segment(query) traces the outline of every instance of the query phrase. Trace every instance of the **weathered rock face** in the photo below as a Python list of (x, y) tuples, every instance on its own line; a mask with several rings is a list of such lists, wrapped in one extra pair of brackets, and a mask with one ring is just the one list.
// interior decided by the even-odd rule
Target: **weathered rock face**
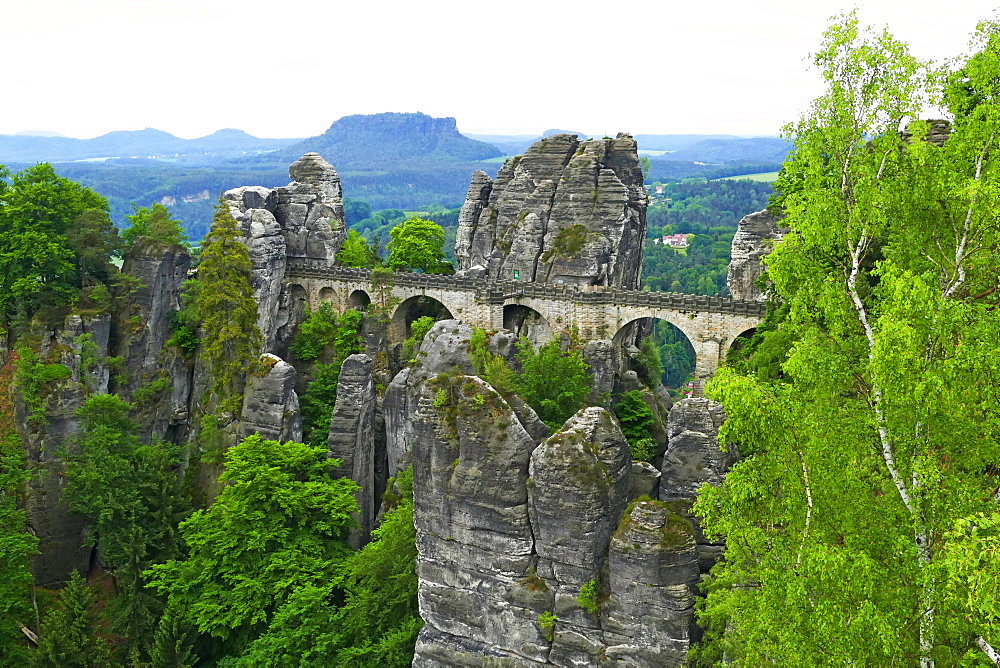
[(687, 520), (671, 511), (665, 503), (654, 501), (636, 501), (627, 511), (613, 537), (609, 554), (610, 592), (602, 620), (607, 648), (605, 655), (609, 665), (652, 666), (683, 666), (692, 638), (695, 595), (692, 585), (699, 579), (698, 554), (692, 525)]
[(267, 370), (263, 377), (251, 376), (245, 388), (241, 414), (237, 432), (240, 440), (257, 432), (265, 439), (272, 440), (302, 442), (302, 424), (298, 396), (295, 391), (297, 375), (295, 368), (274, 355), (264, 354), (263, 361)]
[(282, 284), (288, 257), (319, 259), (334, 265), (337, 251), (346, 235), (341, 184), (335, 169), (315, 153), (308, 153), (290, 166), (289, 173), (293, 183), (272, 190), (261, 187), (241, 187), (225, 192), (224, 197), (244, 237), (253, 266), (251, 284), (258, 303), (258, 325), (265, 339), (265, 350), (272, 352), (279, 351), (278, 333), (291, 316), (290, 296), (283, 291)]
[(484, 172), (475, 173), (459, 218), (455, 250), (460, 273), (509, 280), (520, 280), (577, 285), (611, 285), (629, 289), (638, 288), (647, 199), (634, 138), (623, 133), (612, 139), (581, 141), (571, 134), (556, 134), (536, 142), (525, 153), (506, 162), (492, 182)]
[(111, 320), (107, 315), (88, 318), (72, 315), (67, 317), (62, 328), (44, 332), (39, 358), (49, 363), (62, 364), (70, 372), (67, 378), (40, 385), (38, 395), (44, 406), (44, 418), (32, 418), (21, 394), (15, 393), (15, 419), (25, 452), (27, 465), (32, 473), (27, 485), (25, 509), (28, 528), (39, 540), (39, 554), (34, 558), (32, 566), (35, 583), (49, 588), (66, 580), (73, 569), (81, 569), (85, 572), (89, 564), (92, 548), (85, 544), (87, 522), (84, 518), (71, 512), (60, 496), (65, 484), (64, 452), (72, 447), (72, 438), (77, 430), (76, 412), (90, 392), (107, 392), (109, 371), (107, 365)]
[[(158, 244), (141, 238), (126, 258), (122, 271), (137, 280), (139, 287), (128, 296), (117, 323), (118, 338), (117, 353), (121, 358), (125, 373), (120, 375), (118, 391), (123, 397), (136, 403), (143, 432), (163, 439), (173, 432), (187, 432), (189, 414), (188, 405), (191, 389), (190, 365), (178, 348), (164, 346), (172, 335), (170, 314), (181, 307), (182, 286), (187, 277), (191, 261), (189, 253), (183, 246)], [(154, 383), (167, 386), (151, 394), (141, 389), (155, 387)]]
[(613, 416), (600, 407), (582, 409), (558, 432), (536, 446), (504, 401), (482, 380), (458, 373), (442, 375), (425, 383), (414, 421), (414, 484), (420, 605), (425, 624), (418, 640), (413, 666), (636, 665), (681, 665), (690, 642), (693, 620), (694, 589), (699, 576), (698, 555), (692, 525), (658, 500), (635, 501), (623, 515), (634, 484), (628, 446)]
[(781, 219), (770, 215), (766, 210), (746, 215), (739, 223), (737, 231), (733, 239), (731, 249), (731, 261), (728, 268), (727, 285), (733, 299), (752, 301), (765, 301), (766, 295), (755, 283), (763, 271), (762, 258), (768, 254), (787, 231), (779, 225)]
[[(409, 463), (416, 438), (413, 425), (413, 417), (417, 411), (423, 385), (438, 374), (457, 368), (461, 373), (472, 375), (476, 372), (469, 358), (469, 344), (473, 331), (471, 326), (456, 320), (444, 320), (436, 323), (426, 336), (412, 366), (403, 370), (393, 378), (387, 388), (382, 407), (385, 420), (386, 446), (390, 476), (394, 476)], [(531, 409), (518, 400), (514, 400), (513, 409), (517, 411), (527, 430), (538, 440), (548, 435), (548, 431)], [(489, 344), (491, 352), (507, 357), (513, 353), (513, 338), (508, 333), (500, 332), (491, 338)]]
[(553, 593), (553, 612), (557, 619), (548, 662), (556, 665), (596, 665), (605, 648), (600, 616), (585, 610), (577, 603), (582, 587), (593, 581), (598, 591), (607, 591), (607, 583), (602, 578), (612, 534), (626, 505), (631, 489), (631, 463), (628, 446), (614, 418), (602, 408), (593, 407), (581, 410), (564, 425), (563, 429), (542, 443), (533, 453), (529, 471), (532, 483), (529, 489), (531, 522), (538, 558), (536, 573)]
[[(698, 578), (698, 553), (690, 524), (659, 501), (636, 502), (623, 518), (629, 500), (653, 490), (660, 472), (648, 465), (632, 465), (627, 443), (615, 418), (600, 406), (581, 410), (557, 433), (549, 437), (529, 407), (515, 397), (502, 398), (474, 373), (467, 354), (472, 328), (456, 321), (441, 321), (426, 336), (415, 366), (400, 373), (388, 388), (385, 404), (388, 438), (397, 468), (413, 461), (420, 611), (425, 623), (417, 644), (414, 666), (451, 666), (600, 665), (613, 656), (626, 665), (655, 665), (662, 656), (679, 663), (690, 642), (693, 614), (693, 590)], [(597, 609), (589, 612), (581, 603), (591, 588)], [(491, 342), (500, 354), (508, 337), (499, 335)]]
[[(686, 509), (695, 498), (699, 487), (706, 482), (718, 486), (723, 480), (725, 474), (739, 456), (734, 444), (724, 452), (717, 443), (718, 431), (725, 419), (725, 415), (721, 405), (704, 398), (689, 398), (677, 402), (670, 411), (668, 422), (669, 444), (662, 461), (659, 499), (666, 502), (679, 502), (682, 514), (691, 519)], [(695, 525), (702, 571), (706, 573), (722, 554), (722, 544), (709, 542)]]
[(332, 413), (327, 444), (331, 458), (339, 459), (341, 463), (334, 475), (353, 479), (361, 487), (356, 495), (360, 511), (355, 516), (359, 526), (348, 539), (352, 547), (359, 548), (368, 542), (378, 510), (376, 499), (376, 444), (375, 433), (376, 399), (372, 358), (364, 354), (356, 354), (345, 358), (338, 382), (336, 403)]
[[(520, 584), (533, 562), (533, 540), (528, 518), (527, 488), (528, 462), (535, 443), (503, 399), (487, 383), (474, 376), (454, 375), (425, 384), (414, 420), (414, 514), (417, 531), (420, 614), (426, 622), (418, 643), (414, 665), (466, 665), (461, 656), (483, 656), (495, 648), (501, 656), (543, 662), (549, 647), (535, 621), (546, 600)], [(461, 639), (458, 648), (451, 639)]]
[(270, 191), (264, 187), (253, 186), (234, 189), (226, 192), (224, 196), (243, 236), (248, 249), (252, 267), (251, 274), (251, 286), (258, 304), (258, 327), (265, 337), (265, 350), (273, 350), (275, 333), (279, 327), (278, 316), (283, 280), (287, 262), (287, 244), (281, 228), (273, 213), (264, 207)]

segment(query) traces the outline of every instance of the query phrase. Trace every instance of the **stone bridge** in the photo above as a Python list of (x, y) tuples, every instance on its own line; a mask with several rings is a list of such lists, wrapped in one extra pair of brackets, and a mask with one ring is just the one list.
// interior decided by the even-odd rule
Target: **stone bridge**
[[(405, 338), (416, 306), (434, 300), (444, 307), (453, 317), (485, 329), (515, 328), (511, 324), (531, 320), (540, 341), (562, 330), (575, 328), (584, 340), (605, 339), (620, 340), (629, 330), (628, 325), (646, 317), (669, 321), (688, 338), (696, 353), (695, 379), (698, 383), (712, 374), (735, 339), (758, 325), (765, 313), (765, 304), (683, 294), (624, 290), (602, 286), (574, 286), (508, 281), (497, 282), (474, 278), (397, 272), (385, 292), (391, 293), (393, 306), (389, 329), (390, 339), (397, 342)], [(303, 258), (288, 258), (285, 277), (292, 299), (306, 300), (313, 310), (323, 301), (330, 301), (338, 311), (361, 307), (378, 298), (367, 270), (330, 266), (326, 261)]]

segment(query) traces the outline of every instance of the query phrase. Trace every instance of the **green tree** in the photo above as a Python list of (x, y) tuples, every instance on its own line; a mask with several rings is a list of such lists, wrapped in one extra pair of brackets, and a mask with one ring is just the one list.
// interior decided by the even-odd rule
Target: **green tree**
[(516, 378), (514, 384), (518, 394), (535, 410), (541, 420), (554, 430), (560, 428), (566, 420), (587, 404), (586, 400), (590, 392), (591, 378), (587, 364), (583, 360), (579, 351), (574, 348), (562, 352), (559, 338), (542, 345), (537, 351), (526, 338), (517, 343), (518, 352), (517, 358), (521, 365), (521, 371)]
[(328, 458), (327, 447), (313, 447), (299, 443), (268, 441), (255, 434), (225, 452), (225, 471), (219, 478), (226, 485), (208, 510), (199, 510), (181, 524), (180, 533), (188, 549), (188, 557), (153, 566), (148, 572), (152, 586), (167, 597), (168, 605), (182, 621), (193, 625), (198, 631), (226, 641), (226, 648), (237, 653), (269, 626), (274, 614), (299, 589), (329, 582), (348, 550), (343, 540), (352, 524), (350, 513), (358, 511), (354, 495), (358, 485), (346, 478), (332, 479), (330, 473), (338, 463)]
[(151, 207), (136, 207), (132, 205), (133, 213), (125, 216), (131, 223), (122, 233), (122, 238), (129, 248), (133, 246), (139, 238), (147, 238), (161, 244), (184, 244), (187, 240), (181, 223), (171, 218), (169, 210), (163, 205), (155, 202)]
[[(333, 666), (381, 665), (401, 668), (412, 664), (416, 636), (424, 623), (418, 615), (415, 531), (413, 521), (412, 474), (409, 470), (401, 475), (396, 485), (402, 493), (395, 507), (386, 513), (382, 523), (373, 533), (373, 541), (344, 561), (332, 583), (299, 589), (276, 614), (267, 632), (254, 642), (236, 664), (250, 666), (266, 665)], [(331, 603), (332, 597), (344, 601), (338, 608)]]
[(92, 519), (94, 524), (89, 536), (110, 568), (119, 594), (112, 606), (112, 619), (115, 630), (126, 638), (125, 649), (146, 657), (160, 605), (146, 590), (142, 572), (152, 561), (173, 556), (176, 551), (175, 528), (184, 510), (175, 468), (177, 464), (176, 453), (167, 452), (167, 444), (144, 445), (138, 438), (138, 426), (127, 417), (130, 405), (113, 395), (93, 395), (86, 400), (76, 414), (79, 426), (75, 450), (68, 460), (64, 496), (71, 509)]
[(106, 211), (99, 209), (90, 209), (77, 216), (72, 227), (67, 232), (67, 243), (76, 255), (81, 283), (81, 287), (85, 287), (95, 279), (102, 283), (108, 282), (116, 270), (112, 266), (110, 260), (121, 248), (121, 239), (117, 229), (111, 221)]
[(313, 376), (300, 400), (304, 434), (307, 442), (318, 446), (326, 443), (330, 417), (336, 402), (337, 387), (342, 364), (347, 357), (364, 350), (360, 332), (363, 316), (361, 312), (351, 309), (338, 316), (330, 303), (323, 302), (315, 312), (309, 312), (297, 331), (290, 349), (296, 358), (305, 361), (318, 361), (313, 371)]
[(73, 571), (68, 583), (60, 592), (58, 608), (48, 613), (42, 624), (38, 650), (35, 657), (35, 664), (57, 668), (86, 668), (110, 666), (110, 649), (106, 642), (96, 634), (98, 616), (94, 610), (95, 598), (78, 571)]
[(29, 591), (32, 584), (31, 572), (29, 568), (30, 560), (37, 552), (38, 539), (27, 531), (24, 509), (18, 507), (23, 488), (28, 477), (20, 442), (15, 434), (10, 434), (0, 442), (0, 656), (7, 657), (11, 664), (27, 660), (23, 638), (18, 628), (19, 624), (26, 623), (32, 618), (29, 603)]
[(389, 252), (387, 267), (421, 271), (425, 273), (453, 273), (453, 266), (447, 261), (443, 248), (445, 240), (445, 233), (441, 225), (413, 216), (390, 230), (390, 240), (386, 247)]
[(622, 394), (619, 402), (614, 407), (614, 412), (620, 423), (622, 431), (629, 443), (634, 461), (648, 461), (650, 457), (647, 441), (651, 438), (651, 429), (656, 422), (655, 414), (642, 398), (642, 391), (634, 390)]
[(996, 24), (983, 24), (978, 35), (978, 53), (962, 68), (970, 90), (978, 91), (973, 105), (955, 106), (951, 135), (941, 146), (924, 140), (929, 124), (909, 122), (909, 138), (900, 136), (901, 123), (941, 97), (940, 81), (887, 33), (864, 34), (852, 14), (830, 28), (816, 58), (828, 88), (794, 129), (795, 147), (778, 187), (791, 231), (768, 259), (768, 275), (789, 309), (781, 328), (789, 343), (780, 378), (768, 380), (722, 368), (707, 391), (724, 405), (728, 417), (719, 440), (739, 443), (742, 458), (719, 488), (704, 487), (696, 507), (708, 534), (727, 538), (726, 559), (715, 568), (700, 618), (711, 630), (699, 660), (727, 657), (748, 665), (776, 662), (794, 665), (976, 664), (984, 658), (976, 639), (995, 646), (1000, 639), (995, 607), (970, 605), (969, 591), (947, 585), (973, 551), (977, 565), (1000, 572), (996, 554), (955, 530), (995, 512), (1000, 456), (1000, 368), (995, 351), (1000, 329), (996, 306), (1000, 196), (1000, 165), (994, 152), (1000, 125), (1000, 48)]
[(236, 413), (240, 407), (242, 383), (248, 374), (258, 363), (263, 344), (263, 338), (257, 326), (257, 304), (250, 285), (251, 267), (248, 250), (241, 240), (227, 204), (221, 197), (215, 211), (211, 228), (203, 244), (199, 269), (199, 288), (196, 307), (205, 335), (202, 341), (202, 348), (212, 379), (211, 388), (218, 398), (220, 412)]
[(371, 268), (378, 265), (380, 261), (376, 251), (374, 252), (367, 239), (363, 237), (356, 231), (351, 229), (337, 254), (337, 260), (342, 266), (358, 268)]
[[(39, 164), (12, 175), (10, 185), (0, 190), (0, 280), (0, 309), (8, 315), (28, 315), (38, 308), (68, 304), (73, 300), (81, 283), (78, 260), (67, 236), (80, 216), (91, 210), (107, 212), (108, 202), (91, 190), (57, 175), (49, 164)], [(8, 175), (7, 171), (0, 167), (0, 175)]]

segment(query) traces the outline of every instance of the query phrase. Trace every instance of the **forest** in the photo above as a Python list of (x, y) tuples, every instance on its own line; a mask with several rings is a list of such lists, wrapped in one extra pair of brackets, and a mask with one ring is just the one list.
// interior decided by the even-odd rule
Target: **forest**
[[(350, 356), (372, 349), (372, 397), (396, 375), (418, 376), (435, 319), (425, 315), (405, 322), (405, 340), (388, 345), (393, 272), (451, 273), (456, 203), (424, 199), (424, 212), (387, 208), (366, 197), (345, 200), (346, 234), (335, 257), (341, 266), (371, 269), (371, 302), (338, 313), (328, 302), (301, 311), (287, 334), (287, 361), (266, 354), (253, 283), (258, 274), (229, 205), (220, 198), (201, 240), (162, 203), (127, 208), (124, 227), (114, 224), (110, 199), (42, 164), (0, 172), (0, 607), (0, 666), (409, 666), (420, 629), (413, 461), (384, 481), (377, 527), (363, 536), (356, 483), (327, 446)], [(768, 315), (727, 357), (704, 389), (721, 418), (717, 448), (734, 462), (722, 480), (701, 484), (692, 511), (706, 540), (725, 552), (698, 586), (697, 624), (685, 661), (691, 666), (838, 665), (1000, 666), (1000, 363), (995, 352), (1000, 326), (1000, 23), (980, 23), (967, 56), (946, 65), (919, 61), (887, 31), (867, 29), (850, 13), (831, 24), (813, 61), (827, 88), (784, 134), (794, 145), (775, 184), (695, 178), (661, 182), (648, 210), (642, 280), (644, 289), (724, 295), (730, 243), (741, 216), (767, 207), (790, 230), (765, 258)], [(588, 485), (605, 492), (612, 487), (609, 469), (582, 465), (589, 452), (569, 434), (580, 410), (600, 405), (624, 439), (624, 472), (663, 460), (653, 433), (665, 425), (658, 397), (687, 381), (694, 350), (670, 327), (658, 323), (624, 358), (637, 383), (626, 391), (594, 397), (595, 369), (584, 360), (587, 343), (571, 330), (543, 345), (512, 339), (505, 357), (490, 332), (475, 327), (462, 343), (469, 367), (431, 375), (416, 407), (435, 416), (434, 437), (457, 443), (461, 411), (525, 405), (554, 445), (580, 448), (557, 493)], [(27, 529), (38, 502), (77, 518), (93, 556), (61, 583), (36, 581), (38, 546), (52, 534)], [(242, 432), (248, 392), (289, 366), (299, 374), (299, 441)], [(531, 623), (551, 645), (569, 618), (607, 620), (609, 598), (599, 573)], [(695, 549), (684, 505), (635, 494), (614, 534), (621, 545), (643, 507), (669, 518), (652, 549)], [(182, 432), (156, 426), (183, 374), (196, 394)], [(549, 589), (533, 565), (511, 585), (527, 599)], [(164, 308), (139, 308), (155, 289), (173, 276), (180, 286)], [(170, 330), (148, 360), (155, 310)], [(440, 470), (472, 478), (463, 450)], [(668, 233), (689, 235), (683, 250), (651, 242)], [(926, 119), (927, 108), (939, 109), (946, 118)], [(537, 494), (528, 477), (521, 496)]]

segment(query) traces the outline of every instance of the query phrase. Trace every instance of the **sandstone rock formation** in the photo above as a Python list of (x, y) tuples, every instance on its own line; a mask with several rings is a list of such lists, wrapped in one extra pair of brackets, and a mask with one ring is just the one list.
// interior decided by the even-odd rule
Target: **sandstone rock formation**
[(780, 226), (780, 217), (771, 216), (766, 210), (747, 215), (740, 220), (731, 248), (731, 261), (728, 268), (727, 286), (733, 299), (752, 301), (763, 301), (767, 298), (756, 282), (763, 270), (762, 258), (768, 254), (787, 231)]
[(359, 511), (355, 517), (359, 528), (351, 533), (349, 540), (352, 547), (359, 548), (368, 542), (378, 510), (377, 504), (375, 419), (376, 415), (376, 398), (372, 358), (364, 354), (356, 354), (345, 358), (338, 381), (336, 402), (331, 418), (327, 443), (331, 457), (340, 460), (340, 465), (334, 475), (352, 479), (361, 487), (356, 495)]
[(116, 324), (117, 354), (122, 359), (121, 366), (126, 373), (120, 374), (117, 390), (125, 399), (134, 401), (135, 392), (168, 378), (169, 386), (149, 398), (137, 403), (138, 419), (144, 434), (174, 440), (188, 431), (191, 378), (190, 364), (176, 347), (165, 347), (166, 342), (172, 337), (171, 314), (181, 307), (181, 295), (191, 262), (190, 254), (184, 246), (159, 244), (141, 237), (125, 258), (122, 271), (136, 281), (137, 288), (127, 297)]
[[(416, 366), (398, 374), (386, 394), (387, 431), (397, 466), (413, 461), (420, 611), (425, 623), (417, 644), (414, 666), (453, 666), (600, 665), (613, 658), (624, 665), (671, 665), (681, 660), (690, 642), (693, 616), (693, 589), (699, 576), (698, 553), (691, 525), (660, 501), (638, 500), (623, 514), (631, 499), (653, 490), (660, 472), (647, 465), (634, 465), (615, 417), (600, 406), (581, 410), (550, 437), (529, 408), (516, 397), (502, 397), (475, 374), (467, 355), (471, 327), (455, 321), (441, 321), (426, 335)], [(584, 607), (588, 590), (594, 609)]]
[(258, 325), (265, 339), (265, 351), (276, 352), (277, 333), (289, 318), (288, 297), (281, 289), (288, 257), (319, 259), (334, 264), (339, 247), (346, 235), (341, 184), (335, 168), (315, 153), (307, 153), (289, 167), (292, 184), (271, 190), (257, 186), (235, 188), (226, 192), (224, 197), (244, 237), (253, 266), (251, 284), (258, 303)]
[[(64, 453), (72, 448), (72, 438), (77, 430), (76, 412), (90, 392), (107, 391), (109, 374), (107, 364), (111, 326), (110, 316), (83, 317), (70, 314), (61, 328), (44, 331), (39, 358), (47, 363), (62, 364), (69, 372), (68, 377), (47, 383), (37, 389), (44, 408), (44, 416), (30, 416), (31, 407), (24, 402), (22, 393), (15, 393), (15, 419), (31, 475), (27, 484), (25, 508), (28, 528), (39, 540), (39, 553), (33, 560), (32, 571), (37, 584), (48, 588), (68, 579), (70, 571), (88, 567), (92, 550), (85, 542), (87, 521), (71, 511), (60, 496), (65, 483)], [(90, 344), (84, 352), (85, 341)]]
[(517, 276), (518, 280), (577, 285), (610, 285), (634, 290), (639, 284), (642, 244), (645, 233), (646, 196), (634, 138), (621, 132), (615, 139), (579, 141), (575, 135), (556, 134), (536, 142), (523, 154), (506, 162), (493, 182), (484, 172), (475, 172), (460, 215), (455, 248), (460, 273), (510, 280)]
[(684, 666), (694, 630), (693, 613), (695, 598), (694, 584), (699, 580), (698, 552), (691, 523), (671, 510), (668, 504), (650, 500), (634, 502), (623, 517), (611, 543), (609, 560), (610, 592), (602, 620), (607, 648), (604, 655), (609, 665), (648, 666)]
[[(662, 461), (659, 495), (661, 501), (678, 503), (682, 513), (690, 519), (687, 509), (696, 496), (698, 488), (705, 483), (717, 485), (723, 481), (725, 474), (738, 458), (738, 453), (734, 444), (723, 451), (717, 441), (719, 429), (726, 418), (721, 405), (704, 398), (689, 398), (677, 402), (670, 411), (668, 422), (668, 432), (669, 444)], [(706, 573), (722, 554), (722, 544), (708, 541), (695, 525), (699, 555), (702, 571)]]
[(241, 439), (256, 433), (260, 434), (264, 439), (301, 442), (302, 438), (302, 421), (299, 412), (299, 400), (295, 390), (297, 373), (294, 367), (274, 355), (265, 354), (262, 359), (265, 370), (264, 376), (249, 378), (245, 389), (237, 437)]

